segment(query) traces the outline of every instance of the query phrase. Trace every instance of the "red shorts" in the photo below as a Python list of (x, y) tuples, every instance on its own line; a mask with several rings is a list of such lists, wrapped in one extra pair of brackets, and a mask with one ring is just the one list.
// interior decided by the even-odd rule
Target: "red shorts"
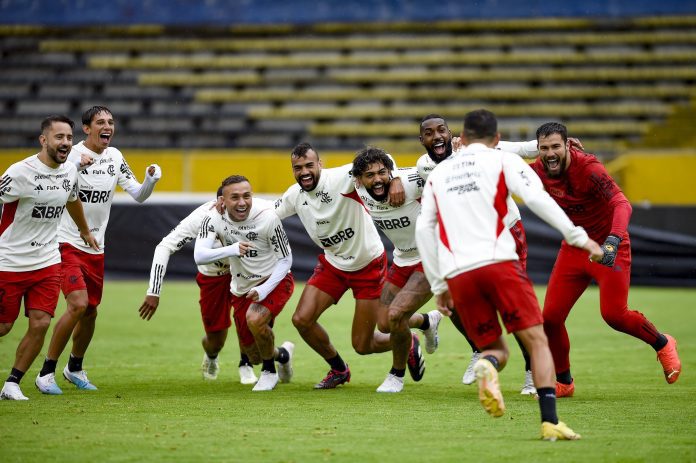
[(232, 305), (234, 308), (234, 319), (238, 337), (242, 346), (248, 346), (254, 344), (255, 340), (247, 325), (246, 314), (250, 306), (255, 303), (266, 307), (270, 312), (272, 316), (271, 325), (277, 316), (282, 310), (294, 291), (294, 279), (291, 273), (288, 273), (283, 280), (281, 280), (274, 290), (261, 302), (255, 302), (243, 296), (238, 296), (231, 294)]
[(421, 261), (417, 264), (402, 267), (392, 263), (387, 274), (386, 281), (402, 289), (406, 284), (411, 275), (415, 272), (425, 273)]
[(319, 255), (317, 264), (307, 284), (314, 286), (331, 296), (336, 303), (348, 289), (352, 289), (355, 299), (379, 299), (386, 276), (387, 261), (385, 252), (379, 257), (375, 259), (362, 269), (351, 272), (343, 271), (336, 268), (328, 262), (323, 254)]
[(527, 265), (528, 249), (525, 230), (521, 220), (519, 220), (510, 227), (510, 231), (514, 239), (516, 246), (516, 252), (523, 270), (526, 272)]
[(227, 329), (231, 326), (231, 319), (230, 315), (231, 307), (231, 295), (230, 290), (231, 276), (229, 273), (221, 276), (207, 276), (199, 272), (195, 278), (199, 288), (200, 298), (199, 300), (201, 315), (204, 327), (206, 333), (221, 331)]
[(517, 261), (508, 261), (489, 265), (459, 274), (446, 281), (458, 315), (466, 331), (478, 348), (483, 349), (501, 336), (502, 331), (498, 321), (498, 311), (508, 332), (518, 331), (543, 323), (543, 318), (530, 280)]
[(18, 318), (22, 298), (24, 300), (25, 316), (28, 316), (28, 310), (40, 310), (54, 316), (60, 292), (60, 280), (61, 264), (55, 264), (41, 269), (22, 272), (0, 271), (0, 323), (12, 323)]
[(61, 288), (65, 296), (75, 291), (82, 290), (87, 290), (88, 296), (88, 307), (96, 308), (101, 301), (103, 290), (104, 266), (104, 254), (92, 254), (82, 251), (67, 243), (60, 243), (60, 248), (62, 263), (61, 274), (62, 272), (62, 279)]

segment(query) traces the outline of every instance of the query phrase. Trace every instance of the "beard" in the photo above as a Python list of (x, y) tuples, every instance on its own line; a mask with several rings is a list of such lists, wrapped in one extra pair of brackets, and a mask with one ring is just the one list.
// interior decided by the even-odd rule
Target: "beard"
[(426, 151), (428, 155), (435, 164), (438, 164), (449, 157), (453, 151), (452, 141), (450, 138), (445, 144), (445, 152), (441, 155), (436, 154), (431, 148), (426, 147)]
[(381, 202), (385, 201), (388, 197), (389, 189), (389, 184), (384, 184), (383, 187), (383, 192), (381, 195), (377, 195), (373, 190), (372, 188), (366, 188), (366, 190), (371, 197), (377, 201)]

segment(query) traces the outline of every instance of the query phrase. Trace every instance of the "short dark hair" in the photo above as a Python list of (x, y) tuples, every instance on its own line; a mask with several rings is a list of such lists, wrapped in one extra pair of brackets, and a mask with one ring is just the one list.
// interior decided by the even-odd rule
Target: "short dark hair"
[(420, 123), (421, 127), (423, 123), (429, 120), (434, 119), (442, 119), (447, 125), (447, 123), (444, 117), (440, 115), (435, 113), (432, 113), (425, 116), (421, 119)]
[(319, 153), (315, 150), (311, 144), (304, 142), (299, 144), (294, 147), (291, 153), (291, 157), (302, 158), (306, 158), (308, 150), (313, 150), (317, 154), (317, 158), (319, 157)]
[(218, 191), (220, 191), (219, 192), (218, 196), (222, 195), (222, 189), (227, 186), (230, 185), (244, 182), (248, 182), (251, 183), (249, 181), (245, 176), (241, 175), (231, 175), (223, 180), (221, 185)]
[(465, 115), (463, 127), (463, 132), (468, 139), (485, 139), (495, 137), (497, 133), (497, 120), (495, 114), (485, 109), (479, 109), (470, 112)]
[(381, 163), (390, 171), (394, 169), (394, 166), (392, 161), (385, 151), (379, 148), (368, 146), (357, 152), (353, 162), (353, 166), (351, 172), (354, 177), (359, 177), (367, 170), (370, 164), (377, 163)]
[(568, 137), (567, 132), (566, 126), (560, 123), (556, 122), (547, 122), (542, 125), (537, 129), (536, 133), (536, 137), (537, 141), (542, 137), (547, 137), (555, 133), (559, 134), (562, 138), (564, 143), (567, 142)]
[(47, 117), (42, 121), (41, 126), (41, 131), (42, 133), (51, 127), (53, 123), (57, 122), (61, 122), (66, 123), (72, 128), (74, 128), (74, 122), (68, 117), (64, 115), (52, 115)]
[(216, 197), (218, 197), (222, 196), (222, 194), (223, 186), (221, 185), (217, 190)]
[(113, 116), (113, 113), (107, 107), (103, 106), (93, 106), (85, 111), (82, 115), (82, 125), (90, 125), (94, 117), (101, 112), (107, 112)]

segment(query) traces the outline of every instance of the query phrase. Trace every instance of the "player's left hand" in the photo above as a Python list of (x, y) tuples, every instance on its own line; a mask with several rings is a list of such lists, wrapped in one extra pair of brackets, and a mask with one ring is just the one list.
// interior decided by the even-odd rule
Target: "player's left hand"
[(578, 138), (569, 137), (568, 140), (569, 143), (571, 147), (581, 150), (584, 150), (584, 148), (581, 142)]
[(93, 157), (87, 154), (81, 153), (80, 156), (80, 164), (79, 169), (83, 169), (92, 165), (95, 161)]
[(388, 202), (391, 206), (396, 207), (403, 205), (405, 198), (405, 191), (400, 177), (396, 177), (391, 180), (389, 187), (388, 196)]
[(162, 171), (160, 167), (156, 164), (151, 164), (146, 170), (146, 177), (150, 178), (151, 179), (155, 182), (156, 182), (160, 179), (162, 175)]
[(85, 244), (96, 251), (99, 251), (99, 247), (95, 237), (93, 236), (91, 232), (87, 231), (86, 233), (82, 232), (80, 232), (80, 236), (83, 240)]
[(605, 241), (601, 247), (604, 253), (603, 257), (599, 263), (608, 267), (613, 267), (615, 263), (616, 255), (617, 254), (621, 239), (614, 235), (608, 235)]
[(144, 320), (149, 321), (157, 310), (159, 303), (159, 297), (152, 295), (147, 295), (144, 301), (139, 309), (140, 318)]
[(247, 293), (245, 297), (246, 299), (250, 299), (255, 302), (258, 302), (259, 300), (259, 295), (258, 293), (254, 288)]
[(439, 311), (444, 315), (448, 317), (452, 316), (452, 309), (454, 306), (453, 300), (451, 296), (448, 290), (436, 296), (436, 306)]

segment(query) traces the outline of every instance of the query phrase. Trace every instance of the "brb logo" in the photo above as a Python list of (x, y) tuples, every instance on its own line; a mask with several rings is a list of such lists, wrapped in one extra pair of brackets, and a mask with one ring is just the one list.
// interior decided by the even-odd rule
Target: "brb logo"
[(390, 219), (384, 219), (382, 220), (378, 219), (374, 220), (374, 222), (380, 230), (385, 230), (400, 229), (409, 227), (411, 224), (410, 220), (408, 216), (403, 216), (405, 217)]
[(34, 206), (32, 213), (32, 218), (39, 219), (60, 219), (64, 210), (65, 206)]
[(84, 203), (104, 203), (108, 202), (110, 195), (110, 191), (86, 190), (79, 190), (79, 194), (80, 200)]
[(336, 234), (329, 237), (320, 239), (321, 245), (325, 247), (330, 247), (334, 245), (337, 245), (353, 237), (355, 234), (352, 228), (347, 228), (346, 230), (340, 231)]

